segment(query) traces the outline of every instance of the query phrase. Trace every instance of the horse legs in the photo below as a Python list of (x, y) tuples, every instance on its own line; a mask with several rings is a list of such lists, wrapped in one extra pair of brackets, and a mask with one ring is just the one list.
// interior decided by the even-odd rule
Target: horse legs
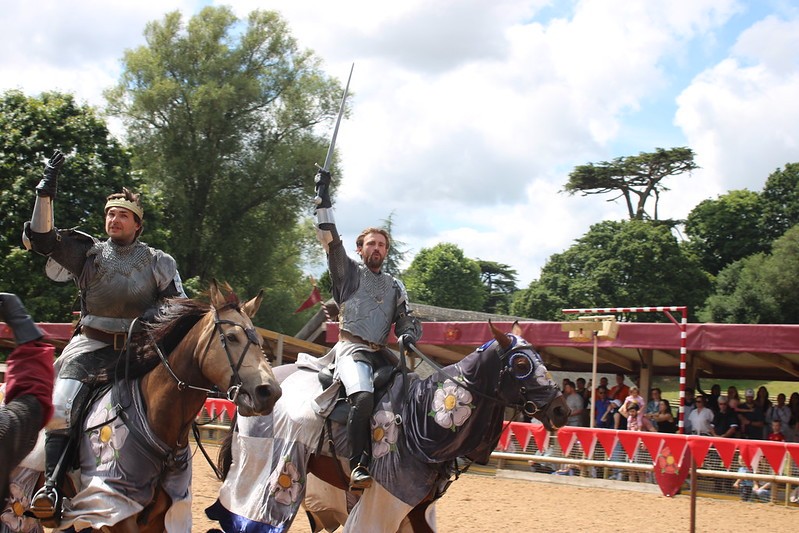
[(138, 532), (145, 533), (162, 533), (165, 529), (165, 516), (172, 502), (171, 499), (163, 489), (159, 486), (157, 488), (153, 499), (149, 505), (139, 513), (136, 522)]
[(435, 512), (435, 501), (424, 501), (412, 509), (407, 516), (407, 518), (403, 523), (399, 533), (409, 532), (416, 533), (436, 533), (434, 528), (436, 523)]
[(367, 531), (398, 531), (403, 519), (413, 508), (395, 497), (378, 483), (373, 483), (371, 487), (365, 490), (351, 512), (344, 528), (344, 533), (353, 533)]

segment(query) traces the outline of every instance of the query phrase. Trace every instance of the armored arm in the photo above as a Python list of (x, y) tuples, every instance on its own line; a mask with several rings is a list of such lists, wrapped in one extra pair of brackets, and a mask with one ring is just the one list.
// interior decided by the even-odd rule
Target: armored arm
[(316, 195), (314, 199), (317, 233), (317, 237), (327, 253), (331, 243), (340, 239), (336, 228), (332, 210), (332, 203), (329, 194), (329, 188), (331, 180), (331, 175), (329, 171), (320, 168), (315, 177)]
[[(49, 234), (51, 241), (54, 237), (54, 224), (53, 201), (57, 192), (57, 179), (64, 162), (64, 154), (57, 149), (53, 155), (46, 163), (42, 178), (36, 187), (37, 194), (30, 225), (30, 231), (39, 234)], [(31, 249), (30, 233), (26, 230), (23, 234), (23, 243), (27, 249)]]
[(156, 260), (153, 266), (153, 273), (155, 277), (159, 291), (157, 300), (154, 305), (143, 313), (141, 319), (146, 322), (152, 322), (167, 304), (167, 299), (178, 298), (187, 298), (182, 283), (175, 259), (170, 255), (159, 250), (155, 250)]
[(401, 281), (395, 280), (399, 294), (397, 302), (397, 306), (394, 321), (395, 322), (394, 331), (397, 338), (403, 337), (403, 342), (405, 346), (416, 344), (422, 335), (422, 324), (412, 313), (409, 303), (406, 289)]

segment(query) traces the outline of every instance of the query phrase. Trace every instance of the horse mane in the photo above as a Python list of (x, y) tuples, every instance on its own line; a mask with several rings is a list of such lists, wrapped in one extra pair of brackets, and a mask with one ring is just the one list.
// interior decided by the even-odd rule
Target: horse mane
[(168, 358), (173, 351), (195, 325), (210, 311), (211, 307), (209, 303), (192, 299), (169, 299), (165, 308), (152, 323), (146, 324), (142, 331), (134, 334), (132, 340), (134, 345), (127, 362), (126, 368), (121, 367), (125, 364), (125, 357), (120, 359), (120, 367), (116, 369), (117, 378), (137, 379), (145, 375), (161, 363), (156, 347)]

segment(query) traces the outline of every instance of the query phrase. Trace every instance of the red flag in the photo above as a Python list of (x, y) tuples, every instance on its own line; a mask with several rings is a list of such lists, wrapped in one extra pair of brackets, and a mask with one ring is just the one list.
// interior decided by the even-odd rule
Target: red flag
[(294, 313), (295, 314), (310, 308), (316, 304), (322, 302), (322, 297), (320, 292), (318, 288), (314, 285), (310, 295), (297, 309)]

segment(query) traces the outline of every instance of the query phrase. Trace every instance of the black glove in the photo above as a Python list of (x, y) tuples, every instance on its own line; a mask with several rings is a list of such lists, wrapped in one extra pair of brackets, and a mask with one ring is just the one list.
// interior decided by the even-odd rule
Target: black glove
[(43, 334), (26, 310), (19, 298), (15, 294), (7, 293), (0, 293), (0, 320), (6, 322), (13, 332), (17, 345), (22, 344), (40, 339)]
[(316, 209), (325, 208), (332, 208), (332, 203), (329, 194), (329, 186), (331, 182), (331, 176), (330, 172), (320, 168), (315, 177), (316, 196), (314, 199)]
[(53, 155), (46, 164), (43, 177), (36, 188), (37, 196), (55, 198), (57, 190), (57, 179), (65, 160), (64, 155), (60, 150), (55, 150)]
[(416, 344), (417, 340), (414, 336), (408, 333), (400, 335), (399, 340), (406, 350), (410, 350), (411, 346)]

